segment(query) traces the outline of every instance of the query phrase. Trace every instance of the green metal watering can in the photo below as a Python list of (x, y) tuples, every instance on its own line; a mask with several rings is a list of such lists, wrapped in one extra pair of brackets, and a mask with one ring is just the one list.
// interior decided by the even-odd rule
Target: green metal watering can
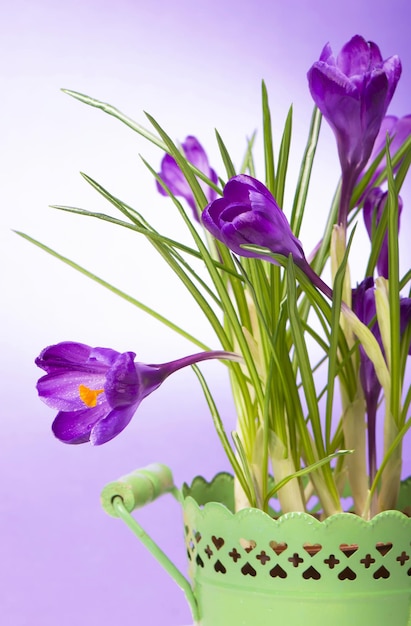
[[(276, 519), (258, 509), (250, 508), (234, 513), (233, 477), (227, 473), (218, 474), (210, 484), (199, 476), (181, 490), (176, 488), (169, 467), (154, 463), (105, 486), (102, 495), (102, 504), (108, 514), (122, 518), (183, 590), (191, 609), (194, 623), (203, 626), (275, 626), (282, 624), (289, 626), (350, 626), (358, 624), (377, 626), (411, 626), (411, 518), (398, 511), (385, 511), (367, 522), (350, 513), (336, 514), (321, 522), (308, 513), (288, 513)], [(150, 502), (165, 493), (171, 493), (182, 505), (191, 583), (142, 528), (131, 514), (133, 510)], [(403, 511), (411, 502), (411, 480), (402, 485), (399, 507)]]

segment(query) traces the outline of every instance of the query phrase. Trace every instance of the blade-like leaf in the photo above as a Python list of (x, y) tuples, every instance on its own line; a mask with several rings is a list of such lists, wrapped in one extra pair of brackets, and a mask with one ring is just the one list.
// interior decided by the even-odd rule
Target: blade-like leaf
[(136, 307), (142, 310), (165, 325), (172, 330), (199, 347), (203, 350), (207, 351), (212, 349), (188, 333), (160, 314), (131, 296), (90, 272), (81, 266), (67, 258), (45, 245), (24, 233), (18, 231), (14, 231), (15, 233), (61, 261), (86, 276)]
[(265, 173), (266, 185), (273, 195), (275, 191), (275, 174), (274, 153), (272, 137), (271, 115), (269, 106), (267, 89), (264, 81), (262, 81), (262, 101), (263, 123), (263, 136), (264, 146), (265, 168)]
[(232, 160), (226, 147), (220, 135), (215, 128), (215, 132), (221, 156), (223, 160), (224, 165), (226, 169), (227, 177), (230, 178), (234, 177), (236, 174), (235, 168), (233, 164)]
[(301, 165), (295, 193), (290, 223), (293, 232), (298, 238), (304, 214), (305, 207), (309, 186), (313, 164), (317, 146), (321, 124), (322, 117), (320, 111), (315, 107), (313, 113), (306, 147)]
[(288, 113), (281, 141), (278, 162), (275, 178), (274, 195), (279, 206), (283, 208), (284, 199), (284, 195), (288, 165), (292, 130), (292, 116), (293, 110), (291, 105)]

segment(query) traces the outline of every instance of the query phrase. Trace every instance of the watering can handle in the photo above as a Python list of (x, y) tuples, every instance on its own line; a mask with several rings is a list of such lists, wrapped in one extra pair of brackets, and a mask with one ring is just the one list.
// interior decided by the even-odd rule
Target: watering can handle
[(130, 513), (137, 508), (141, 507), (166, 493), (173, 493), (179, 500), (179, 493), (175, 486), (171, 471), (167, 466), (157, 463), (142, 468), (122, 477), (117, 480), (106, 485), (101, 494), (101, 503), (104, 510), (110, 515), (115, 517), (119, 517), (118, 511), (114, 505), (114, 500), (117, 496), (121, 498), (126, 509)]
[(167, 466), (160, 464), (151, 464), (135, 471), (105, 486), (101, 494), (101, 503), (105, 511), (113, 517), (120, 517), (136, 535), (185, 593), (186, 597), (191, 609), (194, 623), (199, 621), (197, 603), (190, 583), (138, 523), (131, 513), (134, 509), (141, 507), (166, 493), (172, 493), (180, 502), (181, 496), (174, 483), (171, 471)]

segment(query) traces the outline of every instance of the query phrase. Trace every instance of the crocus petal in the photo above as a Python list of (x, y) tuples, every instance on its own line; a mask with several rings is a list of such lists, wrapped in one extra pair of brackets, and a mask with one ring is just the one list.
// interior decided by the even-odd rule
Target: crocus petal
[(373, 64), (382, 62), (382, 58), (378, 48), (375, 44), (371, 44), (372, 48), (361, 36), (356, 35), (344, 45), (337, 57), (337, 65), (341, 70), (345, 74), (350, 77), (357, 75), (365, 74), (370, 69), (370, 61), (373, 61)]
[[(218, 182), (218, 177), (214, 169), (210, 167), (207, 155), (199, 141), (193, 136), (187, 136), (186, 140), (182, 144), (183, 150), (188, 161), (194, 165), (197, 169), (206, 174), (209, 179), (216, 185)], [(198, 181), (208, 201), (214, 200), (217, 196), (216, 192), (200, 179)]]
[(106, 413), (110, 410), (106, 402), (93, 408), (86, 408), (82, 410), (69, 412), (59, 412), (56, 417), (52, 425), (52, 429), (55, 436), (64, 443), (73, 444), (87, 443), (90, 439), (90, 434), (94, 426), (108, 414)]
[(126, 406), (135, 403), (137, 399), (141, 396), (141, 389), (139, 384), (139, 380), (134, 361), (135, 354), (131, 352), (127, 352), (119, 355), (113, 365), (107, 372), (105, 386), (105, 394), (109, 405), (113, 408), (121, 406)]
[[(357, 316), (364, 324), (369, 325), (376, 315), (376, 311), (374, 285), (374, 281), (372, 277), (366, 277), (352, 292), (352, 307)], [(368, 357), (360, 344), (360, 377), (368, 412), (372, 415), (376, 409), (381, 388), (373, 363)], [(381, 347), (382, 347), (381, 335), (377, 323), (373, 323), (371, 330)]]
[[(388, 193), (379, 188), (373, 188), (367, 195), (364, 202), (363, 211), (364, 222), (371, 241), (376, 227), (377, 228), (385, 210)], [(384, 236), (381, 248), (377, 262), (378, 275), (388, 278), (388, 231)], [(398, 232), (400, 228), (400, 218), (403, 206), (402, 198), (398, 196)]]
[[(386, 115), (381, 124), (379, 132), (375, 141), (368, 165), (375, 159), (381, 150), (385, 147), (387, 133), (391, 138), (395, 133), (395, 128), (398, 122), (398, 117), (391, 115)], [(392, 147), (392, 141), (391, 144)]]
[(370, 75), (368, 82), (364, 89), (361, 103), (362, 107), (361, 123), (363, 132), (363, 138), (367, 145), (366, 149), (368, 153), (366, 159), (363, 156), (363, 164), (368, 159), (374, 144), (387, 108), (386, 100), (388, 99), (388, 92), (390, 88), (389, 80), (385, 72), (380, 69), (373, 71)]
[[(178, 197), (182, 197), (187, 201), (193, 212), (194, 217), (197, 221), (199, 220), (197, 212), (195, 199), (191, 189), (176, 161), (171, 155), (166, 154), (163, 159), (161, 165), (160, 177), (168, 187), (173, 195)], [(181, 147), (188, 161), (207, 176), (213, 183), (217, 184), (218, 180), (216, 172), (210, 167), (207, 155), (200, 143), (194, 136), (187, 136)], [(215, 190), (199, 179), (199, 183), (206, 197), (209, 202), (215, 199), (217, 194)], [(157, 189), (163, 195), (167, 195), (167, 193), (157, 180)]]
[(80, 371), (88, 371), (90, 372), (103, 371), (114, 362), (119, 353), (113, 350), (105, 348), (92, 348), (84, 344), (76, 342), (62, 342), (45, 348), (35, 360), (36, 365), (48, 372), (54, 372), (58, 370), (66, 370), (74, 368)]
[[(39, 395), (47, 405), (60, 411), (71, 411), (83, 409), (85, 405), (80, 396), (80, 386), (84, 386), (92, 390), (101, 390), (105, 388), (106, 375), (112, 365), (121, 354), (108, 348), (95, 348), (76, 342), (62, 342), (44, 349), (36, 360), (36, 364), (48, 373), (38, 381), (37, 388)], [(98, 403), (103, 402), (103, 396), (99, 394)], [(128, 353), (131, 359), (135, 358), (135, 353)]]
[(111, 440), (124, 430), (133, 417), (138, 407), (138, 403), (131, 405), (127, 405), (114, 409), (106, 416), (99, 420), (91, 430), (90, 441), (93, 445), (101, 445)]
[(80, 397), (79, 389), (82, 384), (90, 389), (97, 390), (103, 389), (105, 384), (105, 375), (100, 373), (92, 374), (76, 370), (70, 370), (48, 374), (40, 379), (37, 384), (37, 390), (41, 398), (49, 407), (61, 411), (73, 411), (82, 409), (85, 406)]
[[(403, 336), (411, 322), (411, 298), (401, 298), (400, 303), (400, 334)], [(411, 340), (408, 349), (408, 354), (411, 355)]]
[[(182, 197), (186, 199), (192, 209), (195, 209), (195, 201), (191, 190), (183, 174), (174, 158), (170, 155), (166, 154), (162, 160), (160, 176), (173, 193), (173, 195)], [(157, 188), (160, 193), (165, 196), (168, 195), (166, 191), (157, 180)]]
[(209, 171), (210, 169), (208, 158), (203, 148), (198, 140), (193, 136), (187, 136), (185, 141), (181, 144), (186, 157), (189, 162), (193, 164), (196, 168), (205, 173)]
[(357, 285), (357, 288), (352, 290), (352, 307), (357, 316), (364, 324), (369, 325), (369, 324), (376, 314), (376, 310), (374, 294), (374, 281), (372, 277), (366, 277), (361, 283)]
[[(391, 140), (389, 148), (390, 156), (393, 157), (402, 145), (408, 138), (411, 134), (411, 115), (407, 115), (401, 118), (389, 115), (385, 117), (382, 122), (371, 152), (369, 159), (359, 178), (361, 179), (374, 160), (385, 147), (387, 134)], [(367, 187), (358, 201), (358, 205), (363, 201), (373, 187), (376, 180), (386, 167), (386, 158), (384, 154)], [(394, 166), (393, 170), (394, 174), (400, 166), (401, 161)]]

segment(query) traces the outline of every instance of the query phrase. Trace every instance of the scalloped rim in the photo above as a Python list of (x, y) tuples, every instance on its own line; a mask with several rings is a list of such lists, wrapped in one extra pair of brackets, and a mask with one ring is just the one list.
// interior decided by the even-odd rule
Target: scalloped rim
[[(192, 495), (188, 495), (183, 498), (183, 505), (184, 511), (195, 510), (197, 514), (204, 518), (214, 513), (227, 519), (234, 519), (240, 521), (244, 518), (249, 518), (251, 515), (265, 519), (277, 526), (280, 526), (290, 520), (299, 520), (317, 528), (328, 528), (343, 520), (351, 525), (355, 525), (367, 529), (377, 524), (384, 523), (384, 520), (393, 522), (395, 520), (398, 524), (411, 527), (411, 517), (397, 510), (389, 510), (381, 512), (369, 520), (365, 520), (358, 516), (348, 512), (336, 513), (321, 521), (310, 514), (305, 512), (291, 512), (282, 514), (276, 520), (260, 509), (250, 507), (233, 513), (222, 502), (209, 502), (200, 506)], [(199, 485), (207, 489), (214, 487), (216, 482), (222, 479), (233, 478), (228, 472), (220, 472), (209, 482), (201, 476), (196, 476), (190, 485), (184, 483), (184, 490), (192, 490)], [(411, 475), (402, 484), (411, 485)]]
[(203, 476), (199, 475), (195, 476), (192, 480), (191, 485), (184, 481), (181, 491), (189, 490), (191, 491), (199, 485), (206, 488), (210, 488), (214, 486), (215, 483), (222, 479), (227, 479), (233, 480), (233, 475), (228, 472), (223, 471), (216, 474), (211, 481), (207, 481)]

